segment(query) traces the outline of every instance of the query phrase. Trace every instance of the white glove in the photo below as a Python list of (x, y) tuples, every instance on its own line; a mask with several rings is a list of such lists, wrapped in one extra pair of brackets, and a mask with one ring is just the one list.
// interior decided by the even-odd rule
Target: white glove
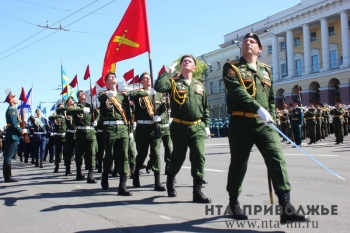
[(64, 119), (66, 117), (63, 115), (60, 117)]
[(54, 133), (50, 133), (50, 136), (54, 136)]
[(257, 113), (259, 117), (264, 123), (265, 125), (269, 125), (269, 123), (273, 122), (273, 120), (269, 112), (262, 107), (260, 107), (257, 112)]
[(90, 113), (90, 108), (88, 107), (84, 107), (83, 109), (83, 113)]
[(205, 132), (207, 137), (210, 137), (211, 133), (209, 128), (207, 127), (205, 127)]
[(95, 127), (97, 126), (97, 121), (95, 121), (91, 124)]
[(161, 119), (159, 115), (155, 115), (153, 118), (153, 121), (156, 122), (161, 122)]
[(303, 125), (299, 125), (300, 129), (302, 126)]
[(137, 124), (136, 122), (133, 122), (133, 128), (135, 131)]
[(22, 129), (22, 133), (24, 134), (28, 133), (28, 131), (25, 127), (25, 129)]
[(108, 97), (112, 97), (116, 96), (114, 92), (112, 91), (106, 91), (107, 98)]
[(131, 133), (129, 134), (130, 142), (134, 140), (134, 136), (133, 133)]
[(151, 89), (147, 91), (149, 96), (151, 96), (156, 94), (156, 92), (152, 87)]

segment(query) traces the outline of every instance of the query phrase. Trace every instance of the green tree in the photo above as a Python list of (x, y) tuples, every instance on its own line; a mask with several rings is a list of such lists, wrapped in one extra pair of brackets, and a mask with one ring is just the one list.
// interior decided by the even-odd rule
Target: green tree
[[(196, 59), (196, 69), (194, 73), (193, 74), (193, 78), (197, 79), (195, 80), (205, 81), (205, 80), (208, 75), (208, 71), (206, 63), (204, 61)], [(180, 61), (183, 55), (180, 55), (174, 62), (173, 60), (173, 65), (175, 62), (179, 62), (178, 63), (175, 68), (175, 72), (181, 72), (180, 67)]]

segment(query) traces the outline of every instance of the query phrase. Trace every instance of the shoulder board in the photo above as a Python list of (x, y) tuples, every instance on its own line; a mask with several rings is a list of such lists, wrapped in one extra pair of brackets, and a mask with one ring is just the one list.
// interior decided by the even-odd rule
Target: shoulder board
[(143, 91), (145, 91), (141, 88), (139, 89), (134, 90), (140, 92)]
[(264, 67), (271, 68), (271, 66), (270, 66), (265, 63), (262, 63), (261, 61), (261, 63)]
[(177, 80), (179, 79), (179, 76), (173, 76), (175, 77), (171, 77), (170, 79)]
[(119, 92), (123, 95), (126, 95), (127, 97), (128, 93), (126, 91), (123, 91)]
[(230, 64), (234, 65), (238, 65), (240, 62), (240, 60), (233, 60), (229, 62)]

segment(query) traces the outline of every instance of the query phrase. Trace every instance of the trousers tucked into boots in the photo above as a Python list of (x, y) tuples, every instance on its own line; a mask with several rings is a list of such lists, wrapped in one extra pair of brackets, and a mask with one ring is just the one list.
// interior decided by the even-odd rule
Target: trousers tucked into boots
[(279, 201), (279, 205), (282, 206), (282, 213), (280, 217), (280, 223), (283, 224), (289, 223), (292, 222), (303, 222), (310, 221), (308, 215), (302, 215), (295, 213), (295, 208), (291, 205), (290, 200), (290, 193), (289, 191), (285, 191), (278, 194), (277, 194)]
[(177, 193), (175, 189), (175, 176), (172, 176), (168, 174), (167, 177), (167, 188), (168, 196), (171, 197), (176, 197), (177, 195)]
[(118, 191), (118, 195), (125, 196), (132, 196), (132, 192), (127, 189), (126, 184), (127, 178), (127, 174), (122, 174), (120, 177), (120, 182)]
[(232, 214), (232, 218), (238, 220), (247, 220), (248, 218), (247, 214), (241, 209), (240, 204), (238, 200), (238, 195), (230, 195), (230, 201), (229, 203)]
[(11, 168), (11, 164), (7, 164), (5, 165), (4, 163), (3, 168), (3, 172), (4, 182), (19, 182), (19, 180), (13, 177), (12, 176)]
[(166, 191), (166, 189), (160, 182), (160, 172), (158, 171), (154, 171), (155, 183), (155, 185), (154, 190), (157, 191)]
[(96, 183), (98, 182), (94, 179), (93, 174), (93, 169), (90, 168), (88, 173), (87, 182), (88, 183)]

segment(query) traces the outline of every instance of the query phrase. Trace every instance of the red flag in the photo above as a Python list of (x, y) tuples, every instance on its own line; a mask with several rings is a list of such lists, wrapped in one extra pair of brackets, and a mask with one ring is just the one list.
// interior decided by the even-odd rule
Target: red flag
[(69, 84), (72, 88), (76, 87), (76, 86), (78, 83), (77, 73), (74, 78), (70, 84)]
[(68, 93), (68, 85), (66, 85), (62, 91), (60, 95), (67, 93)]
[(102, 89), (105, 85), (104, 77), (102, 77), (95, 83), (98, 84)]
[[(150, 49), (150, 44), (149, 40), (148, 27), (146, 7), (145, 0), (132, 0), (127, 9), (122, 19), (117, 28), (113, 34), (108, 44), (104, 60), (104, 66), (108, 66), (113, 63), (131, 58), (151, 50)], [(103, 77), (107, 74), (103, 73), (102, 75)]]
[(21, 93), (19, 99), (19, 100), (23, 101), (25, 104), (27, 101), (27, 100), (25, 92), (23, 86), (22, 88)]
[(164, 64), (158, 73), (158, 76), (162, 75), (165, 71), (165, 67)]
[(129, 85), (132, 84), (139, 83), (139, 75), (138, 75), (136, 76), (135, 76), (129, 84)]
[(97, 89), (96, 84), (92, 89), (91, 93), (92, 95), (93, 96), (97, 94)]
[(133, 78), (134, 76), (134, 69), (131, 69), (131, 70), (127, 72), (123, 75), (124, 79), (126, 82)]
[(88, 65), (85, 72), (84, 77), (83, 79), (86, 80), (90, 77), (90, 74), (89, 65)]

